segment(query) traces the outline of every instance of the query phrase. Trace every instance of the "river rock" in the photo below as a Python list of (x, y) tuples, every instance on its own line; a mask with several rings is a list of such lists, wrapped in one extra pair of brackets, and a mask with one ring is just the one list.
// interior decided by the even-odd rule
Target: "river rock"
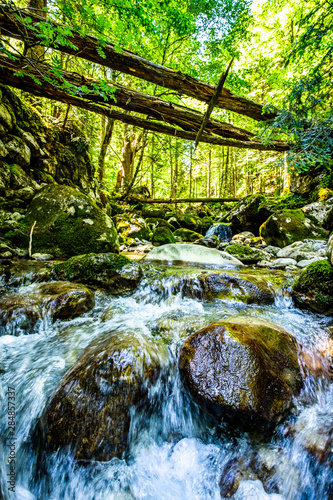
[(269, 254), (268, 254), (263, 251), (259, 249), (250, 247), (249, 245), (244, 245), (239, 243), (237, 244), (233, 244), (227, 247), (226, 246), (226, 251), (238, 259), (245, 264), (255, 264), (260, 261), (269, 258)]
[(268, 203), (263, 195), (259, 194), (251, 195), (245, 198), (240, 202), (237, 205), (230, 213), (228, 219), (234, 232), (250, 231), (258, 234), (260, 226), (266, 221), (275, 210), (274, 205)]
[(142, 276), (142, 269), (138, 264), (133, 262), (125, 256), (111, 253), (106, 253), (102, 254), (87, 254), (73, 257), (65, 262), (54, 265), (54, 273), (57, 279), (86, 284), (97, 287), (105, 288), (110, 292), (115, 295), (128, 292), (136, 288), (138, 285)]
[(285, 209), (276, 212), (268, 218), (268, 219), (260, 228), (260, 236), (263, 238), (267, 245), (279, 246), (281, 248), (291, 244), (295, 242), (303, 240), (307, 238), (314, 239), (321, 239), (327, 237), (327, 231), (314, 225), (309, 218), (308, 220), (302, 211), (298, 209), (293, 210)]
[(75, 458), (79, 460), (89, 460), (108, 461), (115, 457), (121, 457), (126, 449), (132, 411), (135, 406), (144, 404), (147, 400), (149, 384), (156, 382), (161, 368), (161, 359), (166, 359), (167, 347), (161, 355), (155, 345), (134, 334), (117, 331), (112, 331), (90, 344), (85, 350), (82, 356), (70, 370), (66, 373), (52, 397), (46, 411), (41, 420), (41, 427), (45, 434), (46, 443), (49, 448), (55, 450), (62, 447), (70, 446)]
[(303, 384), (298, 362), (296, 341), (291, 335), (278, 326), (251, 318), (235, 318), (215, 323), (191, 335), (185, 342), (180, 351), (179, 358), (179, 368), (182, 381), (193, 400), (205, 411), (219, 420), (226, 418), (234, 423), (242, 423), (246, 428), (254, 424), (265, 424), (278, 421), (291, 406), (293, 396), (298, 393)]
[(292, 287), (292, 296), (296, 303), (301, 307), (312, 309), (313, 311), (329, 315), (333, 315), (333, 269), (328, 260), (323, 260), (312, 263), (304, 269), (298, 278), (294, 283)]
[(237, 243), (243, 243), (248, 244), (255, 236), (252, 232), (248, 231), (243, 231), (243, 232), (235, 234), (232, 238), (231, 241), (232, 244)]
[(291, 258), (297, 261), (307, 258), (313, 258), (316, 256), (325, 256), (327, 245), (327, 240), (315, 240), (307, 239), (304, 241), (298, 241), (279, 250), (277, 254), (277, 258)]
[(206, 236), (197, 240), (194, 243), (197, 245), (201, 245), (210, 248), (217, 248), (218, 244), (219, 246), (219, 241), (217, 236), (212, 234), (213, 235)]
[(289, 266), (295, 266), (297, 265), (297, 261), (295, 259), (289, 258), (279, 258), (274, 260), (273, 260), (271, 264), (276, 268), (281, 268), (281, 269), (285, 268)]
[(179, 228), (174, 232), (174, 236), (177, 237), (182, 238), (180, 239), (184, 242), (194, 242), (197, 240), (202, 238), (201, 234), (186, 228)]
[(318, 226), (322, 226), (327, 214), (328, 208), (327, 203), (321, 202), (315, 202), (301, 208), (302, 211), (308, 219), (310, 219), (314, 224)]
[(200, 274), (188, 275), (179, 279), (178, 283), (174, 282), (172, 288), (174, 292), (180, 293), (185, 296), (207, 301), (215, 299), (230, 299), (237, 300), (249, 304), (271, 304), (275, 302), (274, 294), (264, 278), (260, 277), (248, 276), (241, 277), (226, 273), (213, 271), (209, 271)]
[(49, 317), (55, 320), (66, 320), (80, 316), (94, 307), (95, 301), (93, 292), (84, 286), (67, 282), (51, 282), (28, 286), (21, 290), (20, 293), (10, 294), (0, 299), (0, 320), (1, 326), (5, 327), (9, 322), (14, 323), (15, 327), (26, 328), (32, 327), (38, 320), (44, 317)]
[(126, 239), (136, 239), (134, 238), (143, 239), (149, 239), (149, 229), (144, 219), (137, 217), (131, 216), (127, 216), (123, 214), (115, 217), (114, 219), (116, 222), (116, 227), (118, 234), (122, 236), (126, 243)]
[(33, 230), (32, 243), (33, 253), (49, 253), (57, 257), (63, 257), (92, 252), (96, 253), (113, 251), (118, 252), (119, 245), (116, 230), (111, 219), (102, 210), (98, 208), (92, 200), (75, 188), (64, 186), (50, 185), (41, 189), (31, 202), (25, 217), (20, 223), (20, 229), (12, 232), (11, 237), (13, 243), (28, 248), (30, 231), (36, 220), (36, 225)]
[(154, 246), (158, 246), (170, 243), (175, 243), (175, 237), (172, 232), (168, 227), (164, 226), (157, 226), (153, 233), (152, 242)]
[(216, 265), (223, 267), (234, 266), (243, 266), (242, 262), (227, 253), (197, 245), (175, 244), (168, 244), (156, 248), (150, 252), (144, 257), (144, 261), (159, 262), (173, 262), (173, 264), (184, 264), (189, 263), (193, 264)]

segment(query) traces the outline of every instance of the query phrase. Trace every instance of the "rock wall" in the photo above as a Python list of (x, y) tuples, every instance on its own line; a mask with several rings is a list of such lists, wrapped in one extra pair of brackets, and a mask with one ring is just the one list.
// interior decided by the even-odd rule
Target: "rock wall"
[(9, 210), (25, 207), (27, 201), (33, 198), (36, 191), (44, 184), (62, 184), (77, 187), (88, 195), (95, 197), (93, 192), (94, 170), (88, 152), (88, 146), (84, 138), (80, 137), (77, 131), (68, 129), (64, 130), (46, 123), (38, 112), (30, 105), (22, 100), (11, 90), (4, 86), (0, 86), (0, 209)]

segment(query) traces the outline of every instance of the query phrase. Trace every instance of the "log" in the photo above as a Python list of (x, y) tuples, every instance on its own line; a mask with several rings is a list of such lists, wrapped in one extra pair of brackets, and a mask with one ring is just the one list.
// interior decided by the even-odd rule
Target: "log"
[[(169, 124), (178, 126), (188, 131), (197, 131), (203, 119), (203, 114), (194, 110), (164, 100), (157, 97), (133, 90), (117, 84), (108, 85), (109, 89), (116, 88), (114, 95), (116, 102), (110, 97), (107, 101), (109, 105), (118, 107), (124, 110), (129, 111), (136, 112), (147, 115), (151, 118), (169, 123)], [(16, 72), (25, 73), (39, 80), (44, 84), (46, 77), (49, 81), (56, 82), (53, 86), (55, 92), (63, 83), (60, 79), (56, 78), (49, 65), (32, 60), (23, 58), (14, 60), (4, 55), (0, 55), (0, 65)], [(65, 80), (75, 87), (86, 86), (89, 90), (95, 92), (84, 94), (80, 93), (81, 97), (97, 103), (103, 104), (105, 101), (105, 97), (96, 91), (94, 86), (98, 85), (98, 80), (75, 73), (63, 70), (62, 74)], [(254, 137), (254, 134), (246, 130), (227, 123), (214, 120), (210, 120), (206, 127), (207, 133), (213, 133), (222, 137), (232, 138), (237, 140), (246, 141)]]
[[(64, 45), (55, 40), (48, 43), (49, 47), (119, 71), (194, 98), (208, 103), (214, 94), (216, 87), (185, 74), (162, 65), (156, 64), (127, 50), (118, 53), (112, 43), (106, 43), (102, 48), (105, 57), (98, 54), (97, 49), (102, 47), (97, 38), (88, 35), (83, 37), (71, 29), (72, 36), (68, 37), (73, 46)], [(44, 43), (39, 36), (38, 25), (41, 21), (45, 23), (45, 19), (37, 15), (33, 15), (26, 9), (13, 8), (7, 4), (1, 4), (0, 9), (0, 26), (2, 35), (24, 41), (28, 45)], [(244, 97), (239, 96), (224, 88), (217, 102), (217, 106), (252, 118), (258, 121), (263, 121), (275, 118), (277, 114), (277, 109), (269, 113), (265, 111), (262, 105)], [(25, 16), (29, 16), (33, 22), (32, 28), (23, 21)], [(49, 20), (48, 22), (55, 28), (62, 26)]]
[[(167, 204), (190, 203), (215, 203), (230, 202), (241, 201), (241, 198), (186, 198), (154, 199), (148, 198), (150, 199), (143, 199), (131, 196), (127, 198), (127, 202), (148, 203), (160, 203)], [(115, 199), (120, 199), (119, 197)]]
[(223, 87), (228, 75), (232, 64), (235, 58), (232, 58), (225, 73), (222, 74), (219, 81), (213, 96), (208, 106), (204, 116), (200, 127), (195, 140), (195, 144), (194, 149), (196, 149), (202, 135), (209, 121), (209, 119), (214, 108), (223, 89)]
[[(16, 76), (14, 67), (0, 67), (0, 82), (6, 85), (23, 90), (39, 97), (42, 97), (72, 105), (110, 118), (154, 132), (193, 141), (194, 141), (197, 133), (182, 130), (166, 125), (119, 112), (111, 109), (109, 105), (104, 103), (93, 103), (88, 98), (84, 99), (68, 94), (62, 89), (53, 87), (50, 83), (44, 82), (42, 87), (27, 75), (21, 76)], [(257, 150), (282, 152), (287, 151), (291, 148), (288, 143), (280, 141), (276, 141), (266, 145), (258, 141), (242, 141), (229, 139), (210, 134), (203, 134), (200, 142), (216, 145), (235, 147), (243, 149), (252, 149)], [(0, 56), (0, 65), (7, 62), (4, 56)]]

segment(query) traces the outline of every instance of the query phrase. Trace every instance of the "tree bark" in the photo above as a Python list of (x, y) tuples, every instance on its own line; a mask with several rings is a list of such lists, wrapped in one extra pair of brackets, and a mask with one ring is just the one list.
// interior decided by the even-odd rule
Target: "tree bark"
[[(20, 89), (33, 95), (63, 102), (75, 106), (136, 126), (161, 133), (194, 141), (196, 136), (195, 132), (182, 130), (159, 123), (155, 123), (135, 116), (131, 116), (115, 111), (110, 108), (110, 103), (106, 104), (102, 98), (96, 103), (90, 100), (94, 97), (90, 94), (79, 98), (67, 93), (59, 87), (54, 87), (51, 83), (44, 81), (42, 86), (29, 76), (17, 76), (15, 73), (21, 69), (16, 62), (11, 60), (2, 54), (0, 57), (0, 82), (7, 85)], [(212, 134), (202, 134), (201, 142), (241, 148), (283, 152), (290, 150), (290, 145), (282, 141), (275, 141), (268, 145), (265, 145), (258, 141), (252, 139), (245, 141), (222, 138)], [(40, 76), (37, 71), (35, 76)]]
[(108, 147), (110, 144), (112, 136), (115, 120), (111, 118), (108, 118), (108, 119), (101, 147), (100, 153), (98, 159), (98, 179), (100, 184), (102, 185), (104, 181), (105, 173), (105, 160)]
[[(156, 64), (131, 52), (125, 50), (120, 53), (116, 51), (114, 45), (106, 43), (102, 48), (105, 58), (96, 51), (101, 47), (96, 37), (88, 36), (82, 37), (71, 29), (72, 36), (68, 37), (73, 46), (63, 45), (57, 40), (57, 42), (48, 41), (48, 46), (61, 51), (145, 80), (154, 83), (159, 86), (167, 88), (192, 97), (205, 102), (209, 102), (214, 94), (216, 87), (187, 75), (164, 66)], [(2, 5), (0, 11), (0, 27), (3, 35), (25, 41), (31, 44), (35, 43), (42, 44), (40, 37), (39, 39), (38, 23), (45, 20), (38, 15), (32, 16), (28, 9), (19, 9), (6, 5)], [(239, 96), (224, 88), (217, 102), (217, 106), (252, 118), (259, 121), (275, 118), (278, 112), (274, 109), (271, 113), (265, 112), (263, 106), (249, 99)], [(23, 22), (25, 13), (33, 18), (33, 29)], [(52, 22), (53, 27), (60, 26)], [(14, 14), (20, 13), (20, 17)]]

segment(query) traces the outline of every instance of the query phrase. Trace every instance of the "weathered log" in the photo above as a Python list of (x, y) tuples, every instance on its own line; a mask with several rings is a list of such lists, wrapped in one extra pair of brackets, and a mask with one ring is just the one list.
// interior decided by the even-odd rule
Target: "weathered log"
[(205, 113), (200, 127), (195, 140), (195, 144), (194, 148), (195, 150), (200, 140), (201, 136), (206, 128), (213, 110), (223, 89), (223, 87), (228, 75), (232, 64), (235, 58), (232, 58), (225, 73), (222, 74), (219, 81), (213, 96), (209, 104)]
[[(90, 101), (89, 98), (83, 99), (69, 94), (57, 87), (52, 86), (49, 82), (44, 82), (42, 87), (27, 75), (21, 76), (14, 75), (16, 71), (14, 67), (1, 67), (2, 63), (6, 63), (4, 56), (0, 56), (0, 82), (7, 85), (17, 88), (30, 93), (36, 96), (58, 101), (78, 107), (132, 125), (145, 129), (150, 131), (194, 141), (197, 133), (182, 130), (166, 125), (119, 112), (111, 109), (109, 105), (103, 102), (98, 104)], [(218, 136), (210, 134), (203, 134), (200, 142), (216, 145), (235, 147), (243, 149), (265, 150), (281, 152), (289, 150), (290, 146), (286, 142), (278, 141), (273, 142), (269, 145), (265, 145), (258, 141), (241, 141), (229, 139), (224, 139)]]
[[(116, 102), (111, 98), (106, 101), (111, 105), (116, 106), (127, 111), (132, 111), (147, 115), (151, 118), (181, 127), (185, 130), (192, 131), (197, 131), (203, 119), (203, 114), (196, 111), (144, 93), (129, 89), (121, 85), (112, 84), (107, 86), (111, 89), (116, 88), (114, 95)], [(17, 59), (14, 61), (6, 56), (0, 55), (0, 64), (9, 69), (15, 69), (16, 72), (25, 73), (34, 77), (44, 83), (43, 78), (55, 82), (54, 91), (64, 83), (56, 77), (52, 71), (51, 67), (45, 63), (41, 64), (34, 60)], [(67, 82), (76, 87), (85, 86), (94, 93), (84, 94), (80, 92), (81, 97), (99, 103), (104, 103), (106, 98), (105, 96), (95, 90), (98, 85), (98, 80), (71, 72), (63, 70), (62, 75)], [(254, 134), (246, 130), (218, 120), (210, 120), (206, 126), (207, 133), (214, 133), (222, 137), (232, 138), (238, 140), (247, 141), (254, 137)]]
[(136, 197), (131, 196), (127, 198), (127, 202), (140, 203), (160, 203), (167, 204), (190, 203), (214, 203), (231, 202), (240, 201), (240, 198), (186, 198), (154, 199), (148, 198), (150, 199), (143, 199)]
[[(106, 43), (102, 48), (105, 58), (96, 50), (101, 47), (96, 37), (86, 35), (82, 37), (71, 29), (72, 35), (68, 38), (72, 46), (61, 44), (55, 37), (53, 41), (48, 41), (48, 46), (61, 51), (119, 71), (169, 89), (170, 89), (208, 103), (212, 98), (216, 87), (185, 74), (167, 67), (156, 64), (127, 50), (116, 52), (114, 44)], [(1, 4), (0, 9), (0, 26), (2, 35), (15, 38), (24, 41), (27, 45), (42, 44), (43, 40), (39, 38), (38, 23), (46, 20), (37, 15), (33, 15), (26, 9), (13, 8), (7, 4)], [(252, 118), (259, 121), (263, 121), (274, 118), (277, 114), (277, 109), (266, 113), (263, 106), (249, 99), (239, 96), (224, 88), (217, 102), (217, 106)], [(29, 16), (32, 20), (32, 26), (27, 25), (24, 21), (24, 16)], [(60, 27), (58, 24), (48, 21), (54, 27)]]

